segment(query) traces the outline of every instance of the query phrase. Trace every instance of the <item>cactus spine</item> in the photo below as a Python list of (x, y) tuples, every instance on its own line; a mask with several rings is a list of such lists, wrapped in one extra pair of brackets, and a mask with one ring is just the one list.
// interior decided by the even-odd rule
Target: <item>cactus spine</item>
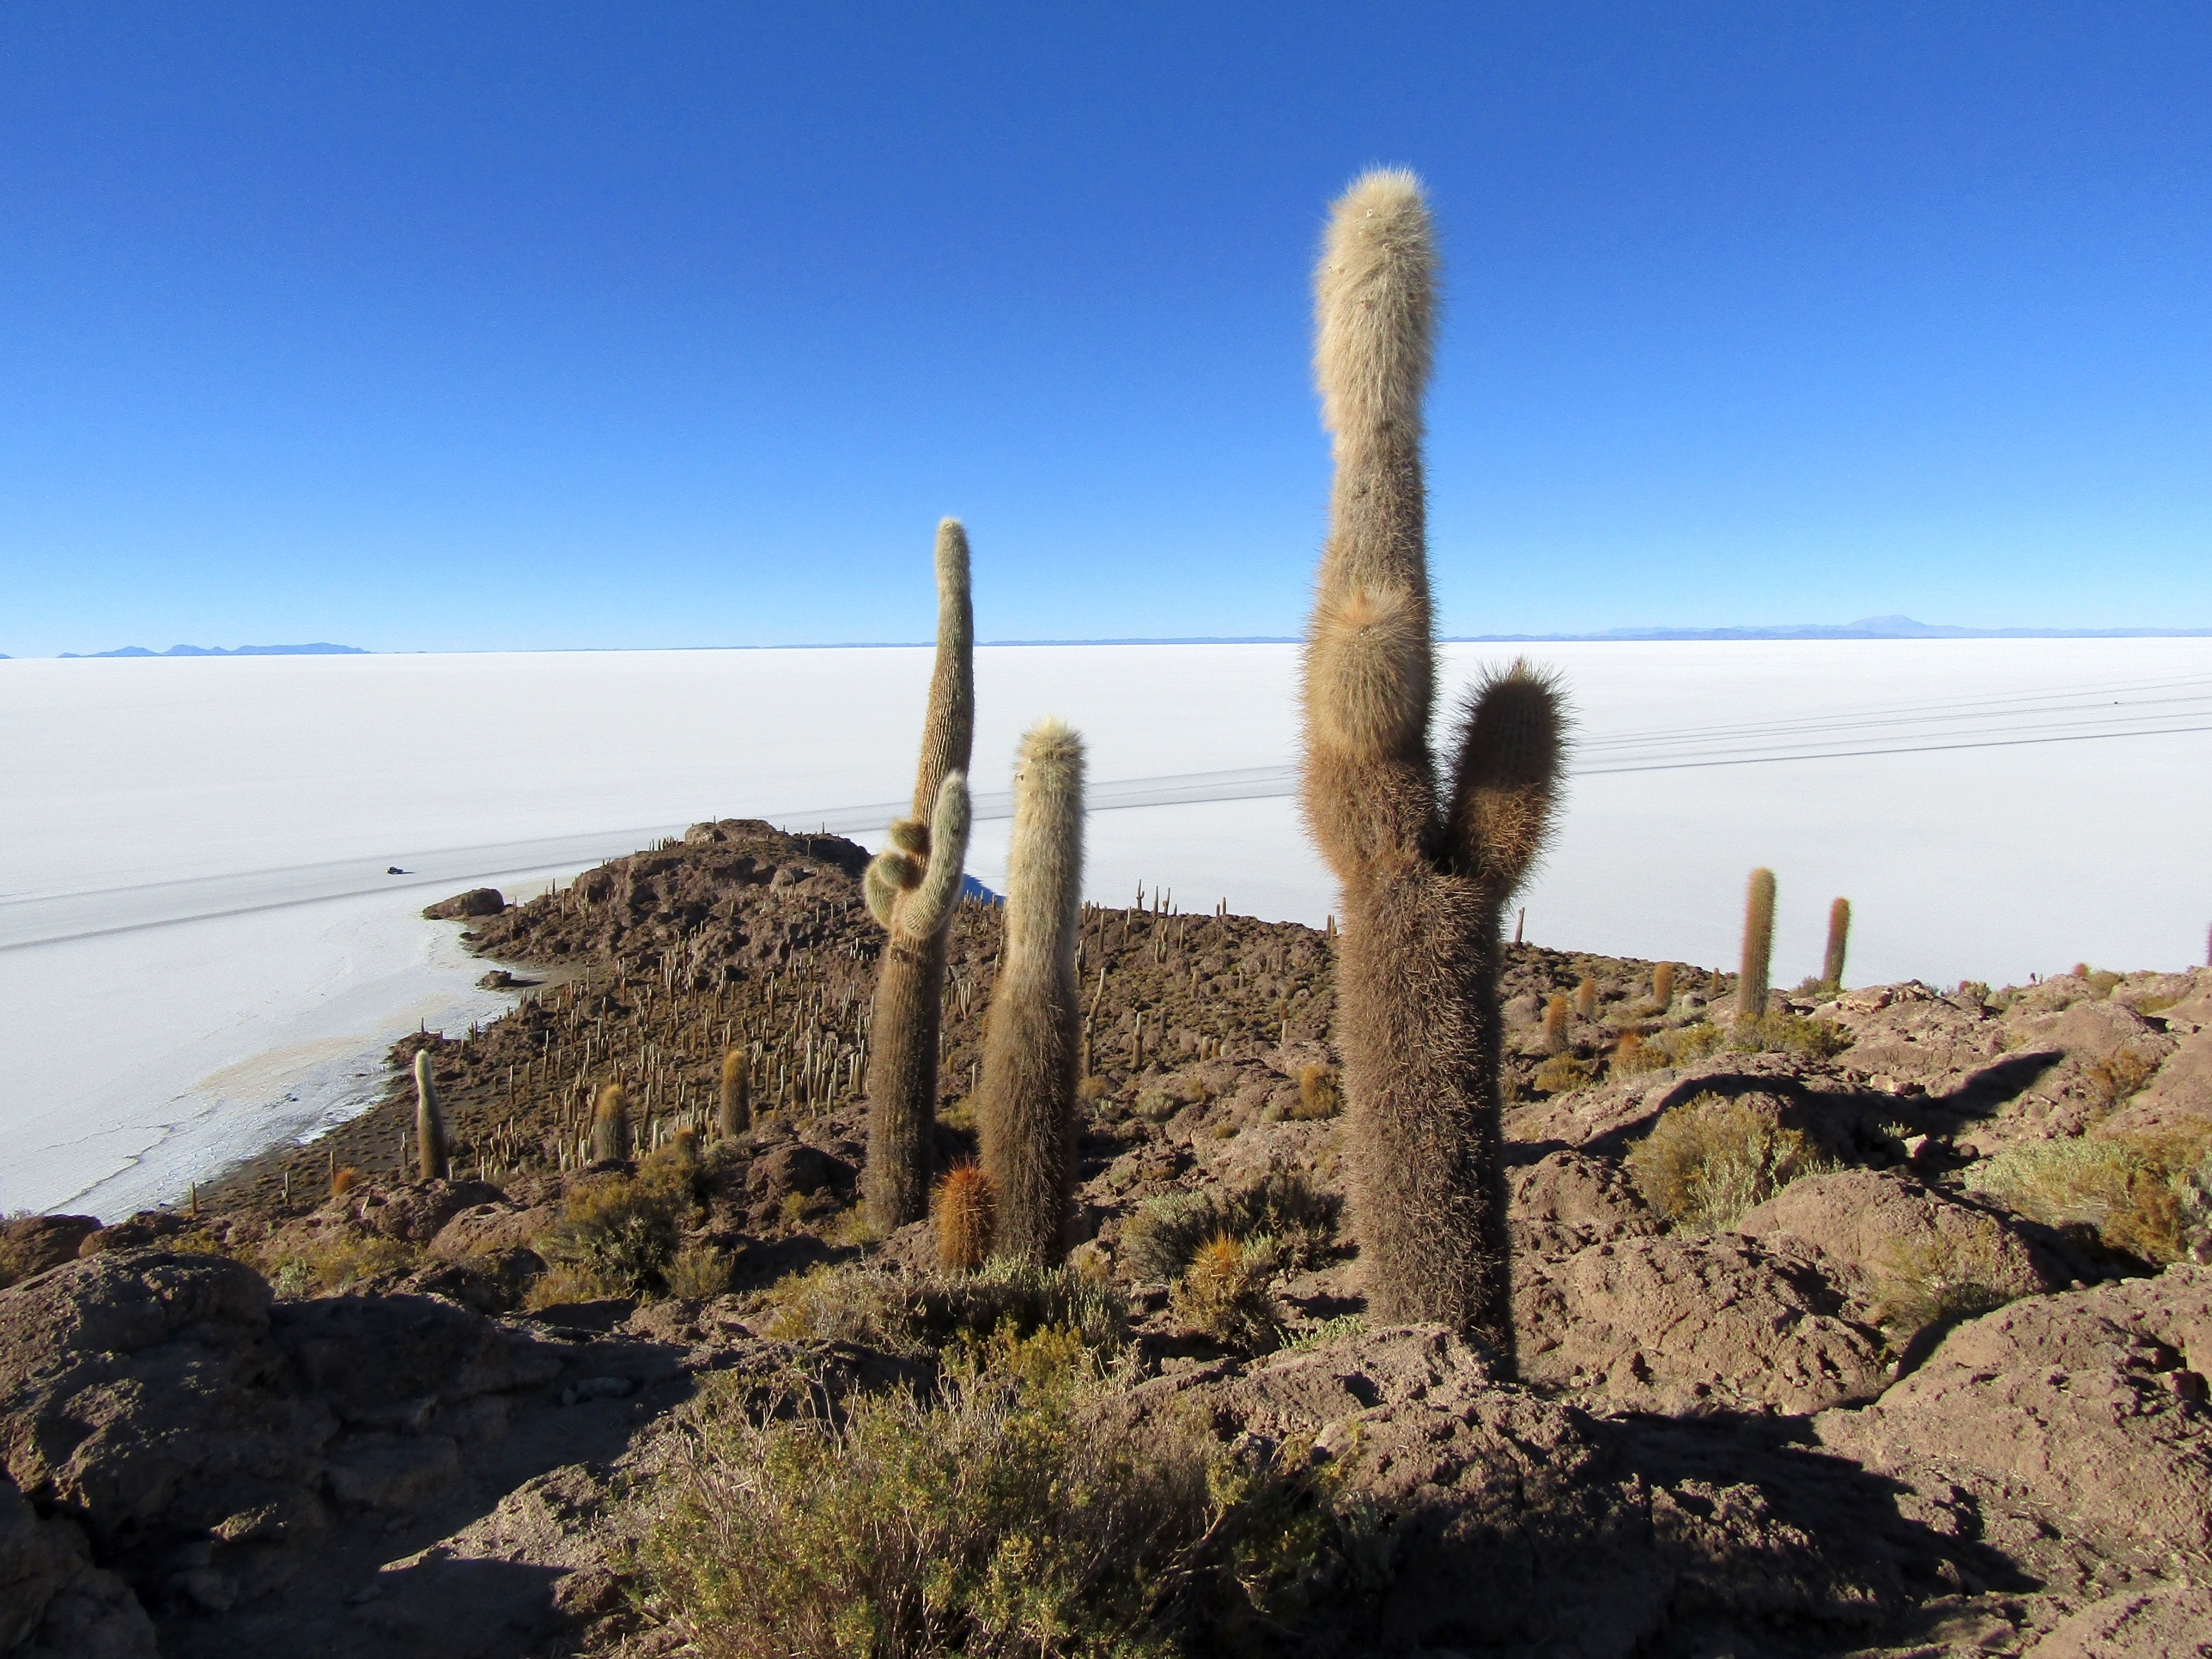
[(1826, 987), (1834, 992), (1842, 990), (1851, 910), (1849, 898), (1838, 896), (1832, 902), (1822, 979)]
[(1497, 992), (1504, 912), (1546, 842), (1564, 744), (1565, 712), (1554, 682), (1520, 663), (1486, 679), (1468, 704), (1442, 797), (1428, 736), (1434, 696), (1420, 431), (1434, 312), (1433, 250), (1426, 208), (1412, 174), (1382, 171), (1364, 176), (1335, 204), (1316, 278), (1316, 374), (1335, 464), (1330, 525), (1304, 653), (1304, 817), (1343, 888), (1338, 989), (1351, 1145), (1350, 1196), (1372, 1320), (1441, 1322), (1480, 1335), (1509, 1370), (1514, 1354), (1498, 1073), (1503, 1029)]
[(592, 1129), (592, 1158), (595, 1162), (622, 1162), (629, 1157), (629, 1129), (623, 1085), (618, 1081), (611, 1081), (601, 1086), (597, 1097)]
[(883, 1232), (926, 1216), (932, 1172), (947, 933), (959, 895), (970, 821), (965, 774), (970, 760), (974, 719), (973, 627), (968, 540), (961, 523), (948, 517), (938, 527), (934, 561), (939, 605), (936, 656), (925, 717), (912, 814), (890, 826), (890, 843), (867, 867), (864, 887), (871, 912), (887, 933), (874, 1001), (866, 1085), (870, 1104), (866, 1200), (871, 1224)]
[(1080, 922), (1085, 752), (1079, 734), (1049, 717), (1031, 729), (1022, 740), (1014, 777), (1014, 812), (1008, 862), (1004, 952), (986, 1023), (979, 1116), (982, 1168), (998, 1204), (994, 1253), (1037, 1266), (1053, 1266), (1065, 1255), (1074, 1172), (1075, 1100), (1081, 1014), (1074, 957)]
[(431, 1059), (428, 1049), (418, 1049), (414, 1058), (414, 1075), (417, 1097), (416, 1138), (418, 1145), (418, 1168), (420, 1179), (426, 1182), (447, 1178), (449, 1164), (445, 1132), (434, 1081)]
[(1738, 1022), (1759, 1019), (1766, 1012), (1776, 890), (1776, 879), (1771, 871), (1763, 867), (1753, 871), (1748, 884), (1736, 1006)]
[(747, 1055), (742, 1048), (733, 1047), (726, 1052), (720, 1072), (716, 1127), (720, 1139), (733, 1139), (750, 1127), (750, 1071)]

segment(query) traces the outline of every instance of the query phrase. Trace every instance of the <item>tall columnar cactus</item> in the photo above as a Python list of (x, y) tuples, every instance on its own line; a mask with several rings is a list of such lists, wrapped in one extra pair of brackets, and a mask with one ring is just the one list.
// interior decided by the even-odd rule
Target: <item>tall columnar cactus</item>
[(1755, 1020), (1765, 1015), (1767, 1003), (1777, 880), (1771, 871), (1763, 867), (1753, 871), (1748, 884), (1735, 1012), (1739, 1022)]
[(1838, 896), (1832, 902), (1822, 977), (1824, 982), (1831, 990), (1841, 991), (1852, 908), (1848, 898)]
[(450, 1173), (447, 1139), (433, 1076), (433, 1064), (428, 1048), (416, 1050), (413, 1068), (417, 1097), (416, 1133), (419, 1177), (425, 1182), (447, 1178)]
[(745, 1050), (734, 1047), (726, 1050), (720, 1070), (716, 1127), (721, 1139), (733, 1139), (750, 1127), (750, 1066)]
[(592, 1159), (596, 1162), (620, 1162), (629, 1158), (630, 1138), (624, 1088), (619, 1081), (611, 1081), (603, 1085), (597, 1095), (591, 1134)]
[(979, 1119), (982, 1169), (997, 1203), (994, 1254), (1040, 1266), (1056, 1264), (1066, 1254), (1074, 1171), (1075, 1101), (1082, 1014), (1074, 962), (1080, 921), (1084, 807), (1084, 750), (1079, 735), (1049, 717), (1022, 739), (1014, 779), (1014, 812), (1006, 878), (1005, 946), (985, 1028)]
[(1662, 962), (1655, 967), (1653, 975), (1653, 1003), (1662, 1014), (1671, 1007), (1674, 993), (1674, 967), (1672, 962)]
[(868, 866), (864, 886), (871, 912), (886, 932), (871, 1030), (866, 1085), (871, 1109), (866, 1191), (869, 1220), (882, 1231), (921, 1219), (927, 1212), (931, 1179), (947, 932), (958, 899), (970, 823), (965, 774), (970, 759), (974, 721), (973, 629), (967, 538), (959, 521), (947, 518), (939, 526), (934, 558), (939, 604), (935, 668), (927, 702), (911, 817), (891, 824), (890, 843)]
[(1504, 909), (1545, 844), (1560, 769), (1566, 717), (1555, 683), (1521, 663), (1487, 678), (1468, 701), (1448, 775), (1441, 780), (1429, 744), (1434, 679), (1425, 543), (1421, 404), (1430, 368), (1435, 259), (1426, 207), (1410, 173), (1376, 171), (1359, 179), (1335, 205), (1316, 279), (1316, 373), (1336, 467), (1330, 521), (1304, 652), (1304, 816), (1343, 888), (1338, 992), (1351, 1138), (1350, 1195), (1371, 1317), (1384, 1322), (1439, 1321), (1480, 1334), (1509, 1368), (1514, 1354), (1499, 1090), (1502, 1024), (1497, 985)]

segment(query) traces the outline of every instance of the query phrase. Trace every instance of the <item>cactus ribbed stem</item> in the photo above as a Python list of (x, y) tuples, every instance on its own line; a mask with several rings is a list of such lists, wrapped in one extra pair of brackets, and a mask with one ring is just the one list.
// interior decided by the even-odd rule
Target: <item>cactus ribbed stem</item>
[(1840, 896), (1833, 900), (1831, 908), (1822, 978), (1825, 985), (1832, 991), (1842, 990), (1852, 908), (1848, 898)]
[(1434, 252), (1426, 207), (1411, 174), (1382, 171), (1363, 177), (1335, 205), (1316, 280), (1316, 373), (1335, 465), (1330, 526), (1304, 650), (1304, 817), (1343, 888), (1338, 990), (1350, 1148), (1351, 1219), (1359, 1240), (1370, 1320), (1443, 1322), (1480, 1336), (1508, 1371), (1514, 1352), (1499, 1080), (1502, 1021), (1497, 991), (1504, 908), (1544, 846), (1561, 764), (1565, 714), (1553, 682), (1520, 663), (1486, 679), (1464, 710), (1456, 755), (1442, 787), (1430, 744), (1433, 674), (1420, 432), (1434, 314)]
[(418, 1049), (414, 1058), (413, 1068), (417, 1096), (416, 1133), (419, 1176), (423, 1181), (447, 1179), (450, 1172), (445, 1131), (434, 1081), (432, 1062), (428, 1049)]
[(1738, 1022), (1759, 1019), (1766, 1013), (1777, 882), (1771, 871), (1762, 867), (1753, 872), (1748, 884), (1736, 1006)]

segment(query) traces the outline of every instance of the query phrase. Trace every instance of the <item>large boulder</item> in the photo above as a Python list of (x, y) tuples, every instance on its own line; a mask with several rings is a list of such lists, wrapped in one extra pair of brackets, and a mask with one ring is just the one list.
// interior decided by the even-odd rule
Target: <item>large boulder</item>
[(485, 887), (468, 890), (428, 906), (422, 913), (426, 920), (461, 920), (497, 915), (507, 907), (499, 890)]
[(155, 1659), (157, 1651), (154, 1627), (129, 1586), (115, 1575), (94, 1567), (81, 1529), (65, 1519), (40, 1519), (11, 1480), (0, 1478), (0, 1651), (13, 1659)]
[(2212, 1415), (2206, 1411), (2207, 1376), (2212, 1374), (2212, 1269), (2179, 1264), (2156, 1277), (2021, 1301), (1953, 1329), (1924, 1363), (1863, 1411), (1824, 1413), (1815, 1422), (1822, 1443), (1880, 1470), (1929, 1463), (1965, 1466), (2031, 1494), (2038, 1504), (2098, 1533), (2160, 1553), (2212, 1548)]
[(1811, 1256), (1786, 1240), (1760, 1241), (1723, 1236), (1633, 1237), (1594, 1246), (1556, 1262), (1524, 1259), (1515, 1294), (1523, 1376), (1565, 1389), (1588, 1409), (1692, 1414), (1722, 1412), (1802, 1413), (1878, 1395), (1884, 1382), (1881, 1339)]
[(0, 1285), (17, 1282), (76, 1257), (84, 1239), (102, 1227), (96, 1217), (69, 1215), (27, 1215), (0, 1223)]
[(1895, 1170), (1848, 1170), (1798, 1178), (1736, 1221), (1734, 1231), (1753, 1237), (1790, 1237), (1815, 1247), (1830, 1267), (1863, 1277), (1876, 1293), (1891, 1279), (1938, 1264), (1970, 1271), (1978, 1283), (2014, 1297), (2064, 1287), (2072, 1278), (2063, 1263), (2021, 1237), (2012, 1220), (1942, 1193)]
[(1624, 1238), (1656, 1235), (1663, 1224), (1638, 1193), (1617, 1164), (1570, 1150), (1549, 1153), (1534, 1164), (1510, 1172), (1509, 1218), (1516, 1255), (1560, 1256)]

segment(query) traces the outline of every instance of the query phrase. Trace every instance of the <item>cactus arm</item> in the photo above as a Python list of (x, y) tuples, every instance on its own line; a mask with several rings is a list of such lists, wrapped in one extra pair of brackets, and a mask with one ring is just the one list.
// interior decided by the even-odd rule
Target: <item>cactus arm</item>
[(869, 911), (878, 924), (889, 932), (894, 927), (897, 908), (906, 885), (899, 878), (911, 871), (910, 861), (895, 850), (887, 850), (873, 858), (865, 870), (863, 881), (864, 895)]
[(896, 931), (910, 939), (919, 940), (937, 935), (947, 926), (960, 891), (970, 825), (970, 802), (964, 774), (957, 769), (945, 775), (938, 794), (933, 822), (933, 851), (920, 884), (899, 903)]
[[(934, 556), (939, 609), (935, 663), (927, 701), (912, 816), (927, 827), (939, 800), (944, 779), (952, 772), (964, 773), (970, 764), (974, 720), (973, 627), (969, 542), (961, 521), (947, 517), (939, 525)], [(926, 853), (926, 846), (909, 850)]]
[(1490, 903), (1502, 908), (1526, 878), (1551, 838), (1554, 803), (1562, 774), (1569, 716), (1557, 678), (1517, 660), (1504, 672), (1489, 673), (1468, 699), (1448, 817), (1447, 842), (1456, 869), (1475, 880)]

